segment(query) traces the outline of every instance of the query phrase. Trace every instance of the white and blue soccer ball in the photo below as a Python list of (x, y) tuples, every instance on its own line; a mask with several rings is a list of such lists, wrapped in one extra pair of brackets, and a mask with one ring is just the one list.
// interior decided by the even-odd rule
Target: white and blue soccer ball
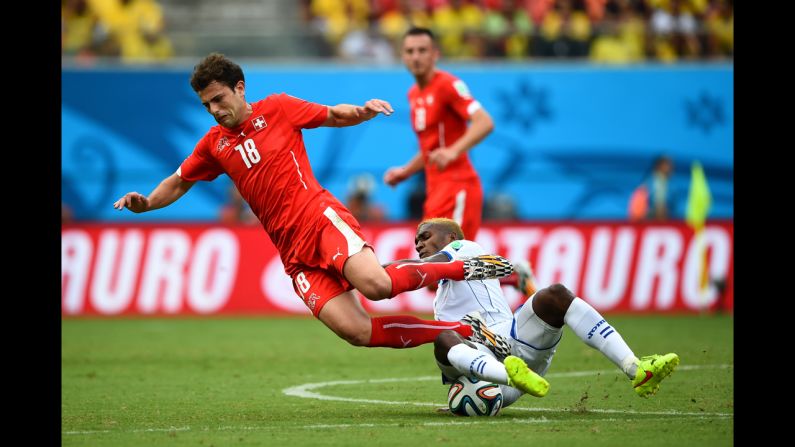
[(502, 408), (503, 396), (498, 384), (467, 377), (468, 376), (461, 376), (453, 382), (448, 391), (448, 404), (450, 411), (454, 414), (462, 416), (494, 416), (498, 414)]

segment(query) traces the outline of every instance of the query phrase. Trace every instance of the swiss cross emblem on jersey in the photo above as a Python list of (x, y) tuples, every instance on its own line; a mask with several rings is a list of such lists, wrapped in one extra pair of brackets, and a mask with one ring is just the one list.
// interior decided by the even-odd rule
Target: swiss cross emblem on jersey
[(267, 126), (267, 124), (263, 116), (261, 115), (258, 116), (252, 120), (252, 123), (254, 127), (257, 131), (261, 130)]

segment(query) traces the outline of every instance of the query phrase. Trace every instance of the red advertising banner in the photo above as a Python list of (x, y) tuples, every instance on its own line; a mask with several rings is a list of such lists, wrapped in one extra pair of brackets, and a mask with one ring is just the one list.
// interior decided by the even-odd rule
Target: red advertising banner
[[(62, 316), (103, 315), (311, 314), (294, 291), (273, 244), (260, 226), (230, 226), (179, 224), (125, 225), (115, 224), (66, 225), (62, 229)], [(475, 239), (489, 252), (501, 254), (512, 260), (530, 259), (539, 288), (559, 281), (600, 311), (631, 312), (696, 312), (707, 309), (733, 310), (733, 222), (710, 222), (698, 237), (685, 224), (576, 223), (486, 224)], [(415, 225), (406, 224), (366, 226), (364, 232), (381, 262), (417, 257), (413, 247)], [(432, 313), (433, 293), (423, 289), (374, 303), (361, 297), (366, 310), (375, 313), (413, 312)], [(527, 299), (510, 286), (502, 287), (511, 306), (516, 307)]]

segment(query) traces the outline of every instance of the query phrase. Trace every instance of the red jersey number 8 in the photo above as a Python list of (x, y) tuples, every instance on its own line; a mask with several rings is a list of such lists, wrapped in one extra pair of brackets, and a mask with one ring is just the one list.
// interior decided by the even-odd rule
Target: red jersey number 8
[(426, 110), (423, 106), (415, 110), (415, 115), (414, 126), (416, 131), (424, 131), (426, 126)]
[(309, 289), (310, 288), (310, 284), (305, 275), (302, 271), (296, 276), (296, 282), (300, 289), (302, 293), (306, 293)]

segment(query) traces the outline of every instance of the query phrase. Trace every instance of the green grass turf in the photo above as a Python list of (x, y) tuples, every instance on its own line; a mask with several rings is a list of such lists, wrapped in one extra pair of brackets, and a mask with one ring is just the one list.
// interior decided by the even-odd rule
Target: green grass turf
[[(676, 351), (683, 361), (674, 374), (663, 382), (659, 393), (648, 400), (636, 396), (625, 376), (597, 351), (585, 345), (567, 328), (547, 375), (552, 389), (544, 399), (525, 396), (493, 418), (463, 418), (435, 411), (446, 403), (447, 386), (441, 385), (430, 345), (405, 350), (356, 348), (348, 345), (314, 319), (296, 318), (62, 320), (62, 446), (165, 446), (338, 445), (418, 446), (431, 445), (492, 446), (544, 445), (635, 446), (733, 445), (733, 318), (724, 316), (607, 316), (608, 322), (618, 329), (637, 356)], [(310, 390), (324, 396), (376, 402), (323, 400), (286, 395), (283, 390), (305, 384), (333, 381), (351, 381)]]

